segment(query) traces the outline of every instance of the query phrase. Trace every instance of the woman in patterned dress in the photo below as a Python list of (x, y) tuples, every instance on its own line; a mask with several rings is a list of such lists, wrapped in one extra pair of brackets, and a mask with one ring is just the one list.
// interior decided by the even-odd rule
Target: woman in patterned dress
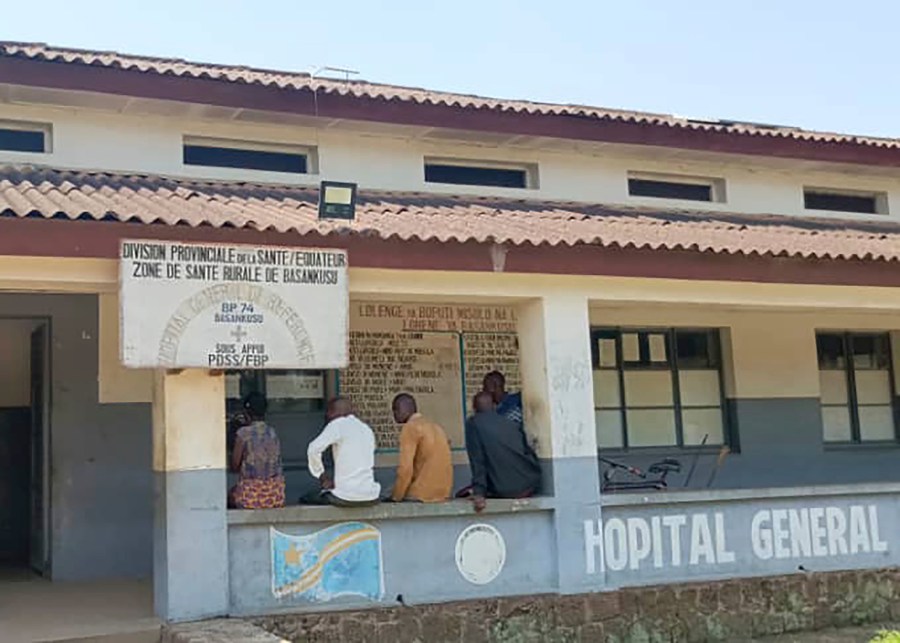
[(285, 482), (283, 474), (280, 442), (274, 428), (266, 423), (267, 399), (260, 393), (256, 392), (248, 395), (244, 402), (244, 408), (251, 422), (237, 430), (232, 457), (232, 470), (239, 474), (238, 482), (230, 492), (232, 506), (241, 509), (262, 509), (283, 507), (285, 502)]

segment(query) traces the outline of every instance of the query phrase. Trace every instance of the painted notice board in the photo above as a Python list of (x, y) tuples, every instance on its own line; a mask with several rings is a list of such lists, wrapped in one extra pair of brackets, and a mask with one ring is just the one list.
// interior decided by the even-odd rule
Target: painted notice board
[(317, 369), (344, 368), (348, 363), (348, 316), (349, 305), (346, 251), (329, 249), (126, 240), (120, 244), (120, 355), (123, 365), (136, 368), (283, 369)]
[(505, 373), (508, 390), (520, 390), (519, 361), (515, 312), (512, 307), (456, 304), (433, 304), (386, 302), (355, 302), (351, 305), (350, 322), (349, 366), (340, 373), (340, 392), (352, 400), (358, 416), (369, 424), (375, 433), (379, 450), (389, 451), (398, 449), (399, 429), (392, 417), (391, 402), (396, 393), (407, 392), (415, 397), (421, 412), (443, 426), (454, 449), (464, 449), (464, 422), (470, 407), (469, 398), (481, 389), (483, 376), (492, 369)]

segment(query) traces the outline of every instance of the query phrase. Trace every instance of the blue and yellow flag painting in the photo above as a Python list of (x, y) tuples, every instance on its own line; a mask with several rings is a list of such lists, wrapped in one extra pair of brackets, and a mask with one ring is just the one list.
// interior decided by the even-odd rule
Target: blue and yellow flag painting
[(313, 601), (328, 601), (340, 596), (355, 595), (379, 601), (383, 594), (383, 582), (381, 552), (381, 535), (378, 529), (368, 524), (348, 521), (305, 536), (292, 536), (270, 528), (272, 571), (272, 592), (277, 597), (295, 597)]

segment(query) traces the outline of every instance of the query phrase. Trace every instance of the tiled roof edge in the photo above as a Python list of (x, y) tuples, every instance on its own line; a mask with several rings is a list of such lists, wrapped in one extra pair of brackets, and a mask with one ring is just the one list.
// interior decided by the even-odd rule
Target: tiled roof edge
[(724, 120), (691, 119), (672, 115), (577, 105), (502, 99), (353, 80), (345, 81), (328, 78), (314, 78), (310, 73), (277, 71), (240, 66), (189, 62), (181, 59), (132, 55), (115, 52), (54, 47), (42, 43), (0, 42), (0, 58), (19, 58), (85, 66), (94, 66), (146, 73), (200, 79), (212, 79), (230, 82), (299, 90), (312, 90), (344, 96), (481, 110), (497, 110), (523, 114), (554, 116), (564, 115), (651, 126), (658, 126), (700, 132), (717, 132), (735, 135), (818, 143), (852, 145), (876, 148), (900, 148), (900, 139), (813, 131), (792, 127)]

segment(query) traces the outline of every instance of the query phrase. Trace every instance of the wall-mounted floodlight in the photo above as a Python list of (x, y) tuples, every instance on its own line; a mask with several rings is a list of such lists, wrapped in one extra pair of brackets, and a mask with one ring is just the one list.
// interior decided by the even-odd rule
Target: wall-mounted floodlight
[(320, 219), (337, 219), (354, 220), (355, 214), (357, 184), (353, 183), (322, 181), (320, 185), (318, 215)]

